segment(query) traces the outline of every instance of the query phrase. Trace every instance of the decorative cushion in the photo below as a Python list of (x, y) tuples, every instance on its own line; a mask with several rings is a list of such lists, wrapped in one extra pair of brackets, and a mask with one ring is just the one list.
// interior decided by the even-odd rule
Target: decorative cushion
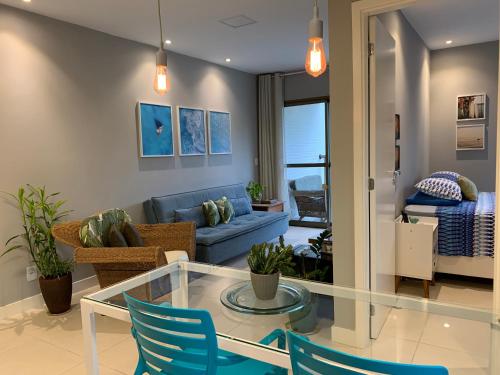
[(144, 246), (144, 242), (139, 232), (135, 226), (130, 223), (126, 222), (123, 229), (122, 233), (129, 247), (142, 247)]
[(126, 240), (123, 234), (120, 232), (115, 224), (114, 224), (110, 226), (110, 227), (108, 235), (108, 246), (111, 247), (128, 247), (127, 241)]
[(445, 199), (434, 197), (419, 191), (410, 196), (406, 200), (407, 205), (418, 205), (439, 206), (453, 206), (457, 205), (461, 202), (456, 200)]
[(235, 214), (235, 218), (236, 217), (252, 213), (252, 208), (250, 202), (247, 198), (237, 198), (235, 199), (230, 199), (231, 202), (233, 206)]
[(125, 222), (132, 222), (130, 217), (123, 209), (111, 209), (87, 218), (82, 221), (79, 233), (80, 241), (84, 247), (104, 247), (108, 246), (108, 235), (111, 225), (115, 224), (118, 230), (122, 232)]
[(221, 221), (225, 224), (229, 223), (232, 218), (233, 218), (235, 214), (234, 209), (232, 205), (230, 200), (226, 197), (224, 196), (214, 202), (216, 203), (220, 215)]
[(446, 199), (461, 201), (462, 199), (462, 193), (460, 187), (457, 183), (445, 178), (427, 178), (414, 185), (418, 190), (426, 194), (436, 197)]
[(475, 201), (477, 201), (479, 193), (477, 188), (476, 186), (471, 180), (464, 176), (459, 176), (457, 182), (461, 189), (463, 195), (466, 200)]
[(205, 217), (201, 206), (191, 208), (175, 210), (175, 216), (174, 218), (175, 222), (182, 222), (191, 221), (196, 223), (197, 228), (199, 228), (207, 226), (207, 221)]
[(203, 213), (209, 226), (214, 227), (219, 223), (221, 219), (220, 216), (217, 206), (213, 200), (209, 200), (204, 202), (203, 201), (202, 207)]
[(452, 181), (457, 182), (459, 176), (461, 176), (458, 173), (450, 171), (438, 171), (433, 173), (432, 172), (431, 178), (442, 178), (447, 179)]

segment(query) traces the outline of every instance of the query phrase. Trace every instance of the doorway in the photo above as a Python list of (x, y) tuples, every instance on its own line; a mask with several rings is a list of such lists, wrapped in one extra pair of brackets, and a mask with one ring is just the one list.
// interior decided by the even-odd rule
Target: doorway
[(326, 228), (331, 221), (330, 210), (330, 184), (328, 130), (328, 97), (317, 98), (285, 102), (283, 122), (284, 133), (285, 169), (290, 205), (290, 225), (320, 228)]

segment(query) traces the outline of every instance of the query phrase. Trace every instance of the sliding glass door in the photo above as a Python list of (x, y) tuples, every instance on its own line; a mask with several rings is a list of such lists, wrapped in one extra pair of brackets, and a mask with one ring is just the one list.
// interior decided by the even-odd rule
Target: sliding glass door
[(286, 174), (290, 204), (291, 218), (290, 224), (294, 225), (318, 227), (326, 227), (330, 220), (329, 172), (328, 117), (328, 98), (319, 98), (317, 99), (285, 102), (284, 115), (284, 131)]

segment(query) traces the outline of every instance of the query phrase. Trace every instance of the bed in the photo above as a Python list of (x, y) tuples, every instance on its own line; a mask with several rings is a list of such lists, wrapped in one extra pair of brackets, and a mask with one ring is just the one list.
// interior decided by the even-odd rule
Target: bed
[(495, 193), (480, 192), (477, 202), (463, 200), (457, 206), (409, 205), (405, 206), (405, 212), (411, 216), (437, 217), (439, 221), (438, 234), (438, 249), (439, 253), (436, 272), (486, 278), (493, 278), (494, 270), (494, 233), (495, 211)]

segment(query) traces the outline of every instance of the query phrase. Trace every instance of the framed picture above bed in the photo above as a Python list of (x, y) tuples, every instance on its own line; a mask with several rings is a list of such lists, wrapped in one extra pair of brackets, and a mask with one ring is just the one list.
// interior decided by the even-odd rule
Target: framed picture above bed
[(475, 124), (473, 125), (457, 125), (456, 144), (456, 151), (479, 150), (485, 150), (485, 124)]
[(457, 121), (461, 121), (482, 120), (486, 119), (487, 107), (486, 109), (487, 102), (485, 93), (461, 95), (457, 96)]
[(139, 143), (140, 157), (146, 158), (165, 157), (169, 157), (174, 156), (173, 134), (172, 123), (172, 107), (168, 105), (164, 105), (142, 102), (138, 102), (137, 107), (138, 111)]

